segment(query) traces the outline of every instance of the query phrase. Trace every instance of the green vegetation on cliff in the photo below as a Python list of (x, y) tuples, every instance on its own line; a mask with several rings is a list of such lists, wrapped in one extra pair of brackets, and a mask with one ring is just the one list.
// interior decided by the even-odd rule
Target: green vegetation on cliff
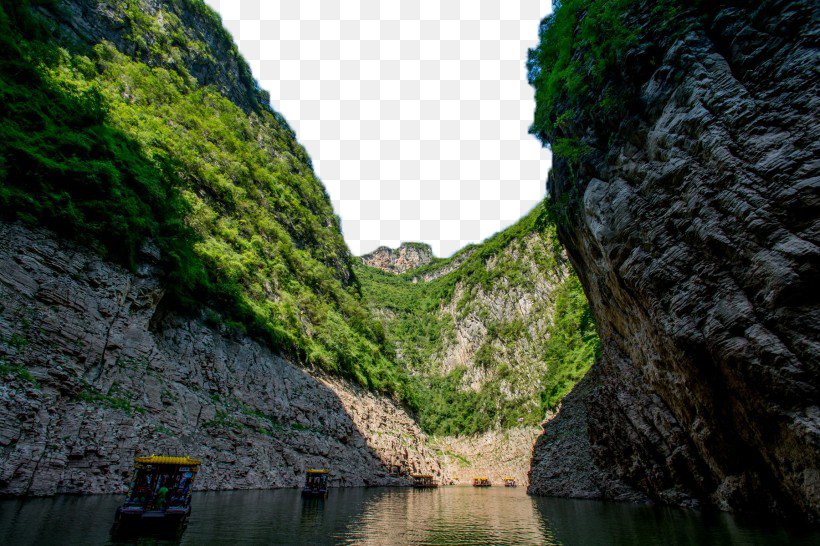
[[(355, 270), (365, 296), (375, 313), (383, 319), (389, 341), (395, 348), (398, 360), (411, 372), (419, 421), (425, 431), (436, 434), (474, 434), (494, 428), (516, 426), (520, 417), (527, 426), (542, 422), (546, 410), (552, 410), (586, 372), (595, 358), (599, 339), (578, 278), (568, 268), (545, 208), (541, 204), (519, 222), (482, 243), (465, 248), (449, 259), (439, 260), (397, 276), (359, 263)], [(449, 273), (436, 275), (454, 264), (461, 264)]]
[[(563, 0), (553, 2), (553, 12), (540, 23), (538, 46), (530, 51), (528, 63), (528, 79), (535, 89), (536, 108), (531, 132), (546, 144), (550, 144), (555, 154), (576, 160), (583, 152), (577, 141), (579, 122), (597, 119), (599, 124), (616, 124), (623, 117), (636, 98), (632, 88), (636, 82), (634, 72), (652, 70), (658, 66), (658, 52), (651, 47), (653, 40), (647, 40), (647, 33), (657, 36), (678, 31), (676, 21), (683, 8), (676, 0), (653, 1), (650, 10), (633, 0)], [(639, 44), (647, 44), (641, 58), (628, 58)]]
[(168, 285), (167, 303), (233, 332), (247, 332), (308, 365), (355, 380), (372, 389), (394, 395), (415, 410), (425, 431), (446, 434), (474, 433), (493, 428), (538, 423), (591, 364), (598, 343), (583, 295), (563, 259), (545, 209), (540, 206), (514, 226), (445, 260), (437, 260), (400, 277), (363, 266), (349, 255), (325, 190), (313, 172), (310, 159), (283, 118), (272, 110), (216, 15), (199, 0), (113, 1), (103, 10), (83, 11), (81, 0), (0, 1), (0, 212), (5, 218), (45, 226), (92, 247), (108, 259), (133, 269), (158, 246)]
[[(639, 98), (637, 88), (647, 74), (659, 66), (661, 49), (656, 46), (660, 37), (680, 32), (679, 17), (685, 7), (679, 0), (661, 0), (649, 2), (630, 0), (562, 0), (553, 2), (553, 12), (542, 20), (539, 31), (539, 45), (529, 51), (528, 78), (535, 91), (536, 110), (530, 132), (552, 150), (556, 162), (567, 166), (571, 177), (575, 177), (583, 159), (607, 152), (609, 142), (592, 141), (588, 136), (595, 134), (614, 136), (620, 128), (629, 126)], [(577, 198), (578, 192), (569, 192), (563, 199)], [(564, 208), (565, 202), (554, 208), (556, 213)]]
[[(384, 354), (384, 332), (363, 304), (351, 266), (351, 259), (323, 186), (314, 175), (309, 158), (283, 119), (264, 104), (245, 111), (213, 85), (201, 85), (187, 67), (214, 61), (210, 43), (195, 40), (179, 16), (195, 17), (209, 26), (203, 33), (226, 39), (216, 15), (199, 0), (168, 0), (163, 4), (174, 8), (155, 12), (142, 2), (111, 2), (112, 17), (127, 30), (119, 43), (78, 44), (59, 35), (53, 19), (43, 15), (66, 8), (58, 2), (37, 2), (39, 10), (32, 10), (29, 2), (2, 0), (0, 4), (0, 210), (6, 217), (46, 226), (93, 246), (110, 259), (133, 267), (143, 246), (150, 240), (159, 245), (175, 303), (195, 310), (205, 305), (220, 312), (208, 315), (238, 330), (247, 330), (308, 364), (354, 379), (371, 388), (404, 396), (404, 371)], [(239, 77), (250, 73), (240, 57)]]

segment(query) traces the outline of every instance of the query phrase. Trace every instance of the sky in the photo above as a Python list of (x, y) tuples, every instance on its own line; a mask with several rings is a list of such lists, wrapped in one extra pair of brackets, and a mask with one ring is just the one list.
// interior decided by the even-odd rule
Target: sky
[(526, 83), (526, 50), (536, 44), (539, 20), (551, 9), (549, 0), (419, 0), (402, 2), (387, 0), (206, 0), (221, 16), (262, 88), (270, 92), (272, 107), (284, 115), (307, 150), (341, 220), (344, 237), (354, 255), (360, 255), (383, 245), (395, 247), (402, 241), (427, 241), (438, 256), (446, 257), (467, 244), (477, 242), (514, 223), (543, 198), (551, 156), (528, 131), (534, 108), (532, 88)]

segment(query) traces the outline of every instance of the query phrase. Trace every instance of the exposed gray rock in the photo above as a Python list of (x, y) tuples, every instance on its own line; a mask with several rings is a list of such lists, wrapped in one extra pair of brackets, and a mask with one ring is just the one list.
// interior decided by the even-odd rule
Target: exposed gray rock
[(481, 434), (456, 436), (440, 436), (433, 439), (433, 445), (440, 451), (442, 464), (451, 478), (454, 484), (471, 485), (474, 477), (487, 476), (493, 485), (501, 486), (505, 477), (511, 477), (515, 479), (517, 486), (526, 487), (528, 483), (528, 474), (533, 445), (541, 430), (539, 427), (521, 426), (515, 428), (491, 430)]
[[(487, 426), (511, 427), (519, 417), (528, 425), (537, 426), (544, 418), (541, 395), (548, 381), (549, 366), (546, 359), (551, 335), (561, 317), (556, 315), (559, 297), (578, 281), (571, 274), (568, 261), (558, 242), (553, 229), (540, 229), (534, 224), (544, 209), (538, 208), (491, 243), (484, 243), (458, 255), (451, 261), (436, 262), (390, 282), (392, 290), (406, 290), (406, 299), (395, 298), (395, 305), (378, 295), (384, 275), (378, 275), (374, 284), (364, 287), (365, 295), (378, 294), (371, 302), (379, 301), (383, 307), (370, 304), (374, 314), (382, 319), (386, 331), (393, 332), (397, 361), (410, 371), (427, 381), (443, 383), (457, 378), (459, 388), (466, 393), (479, 392), (488, 401), (487, 412), (495, 421)], [(436, 299), (410, 309), (404, 304), (419, 294), (438, 294)], [(419, 324), (430, 325), (409, 335), (405, 329)], [(444, 278), (437, 278), (442, 268), (451, 268)], [(374, 276), (361, 276), (371, 282)], [(387, 249), (381, 258), (387, 261)], [(367, 258), (371, 265), (375, 262), (373, 257)]]
[(391, 464), (400, 465), (404, 471), (425, 471), (446, 479), (422, 432), (400, 407), (359, 387), (297, 366), (239, 332), (233, 332), (209, 319), (183, 317), (163, 309), (163, 287), (155, 265), (156, 252), (146, 246), (136, 274), (105, 262), (84, 248), (58, 240), (53, 233), (0, 222), (0, 373), (0, 495), (121, 492), (129, 479), (134, 456), (154, 453), (189, 454), (205, 461), (197, 486), (203, 489), (260, 488), (299, 485), (307, 467), (330, 467), (335, 485), (386, 485), (403, 483), (387, 474)]
[(434, 258), (432, 250), (429, 245), (422, 243), (403, 243), (396, 249), (391, 249), (385, 246), (379, 247), (374, 251), (361, 257), (361, 260), (367, 265), (390, 273), (401, 274), (431, 262)]
[(529, 480), (528, 493), (536, 495), (564, 496), (575, 498), (593, 499), (604, 498), (623, 501), (648, 502), (648, 497), (626, 484), (615, 474), (615, 470), (595, 464), (588, 434), (588, 418), (585, 404), (592, 391), (597, 388), (598, 376), (595, 369), (587, 375), (562, 402), (559, 413), (543, 424), (544, 433), (539, 436), (533, 449)]
[[(638, 127), (618, 137), (603, 158), (582, 165), (583, 201), (578, 219), (559, 231), (596, 315), (604, 350), (597, 370), (599, 386), (576, 396), (586, 401), (589, 443), (598, 471), (618, 476), (654, 500), (677, 504), (706, 503), (728, 510), (770, 513), (816, 521), (820, 515), (820, 416), (819, 401), (820, 309), (817, 292), (820, 232), (820, 133), (817, 74), (820, 4), (809, 1), (742, 3), (706, 17), (706, 27), (698, 26), (665, 48), (662, 65), (642, 87)], [(555, 420), (537, 446), (532, 491), (544, 494), (572, 494), (537, 469), (566, 464), (559, 459), (576, 453), (551, 447)], [(569, 169), (559, 161), (547, 182), (551, 195), (559, 198), (571, 185)]]

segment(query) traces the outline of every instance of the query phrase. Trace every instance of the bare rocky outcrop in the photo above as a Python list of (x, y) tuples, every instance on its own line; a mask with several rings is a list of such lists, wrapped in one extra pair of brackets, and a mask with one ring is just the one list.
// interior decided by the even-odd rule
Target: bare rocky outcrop
[(402, 243), (398, 248), (393, 249), (383, 246), (368, 254), (362, 256), (361, 260), (367, 265), (389, 273), (401, 274), (429, 263), (434, 259), (432, 249), (429, 245), (422, 243)]
[[(681, 37), (663, 45), (661, 65), (642, 86), (636, 123), (603, 153), (584, 162), (577, 177), (584, 194), (575, 219), (560, 227), (559, 234), (582, 281), (597, 320), (603, 348), (594, 381), (565, 404), (586, 412), (588, 450), (555, 449), (561, 419), (553, 420), (537, 447), (531, 475), (534, 493), (574, 495), (566, 479), (552, 480), (549, 469), (569, 466), (561, 459), (578, 457), (597, 466), (595, 473), (612, 476), (655, 501), (684, 505), (709, 504), (726, 510), (766, 513), (815, 521), (820, 517), (820, 418), (818, 382), (820, 315), (817, 293), (820, 228), (820, 124), (816, 74), (820, 8), (815, 1), (787, 0), (740, 4), (718, 10), (704, 2), (702, 19)], [(558, 161), (547, 184), (552, 197), (561, 198), (574, 184), (566, 163)], [(582, 496), (617, 498), (617, 494), (595, 483)], [(583, 479), (590, 469), (569, 470)]]
[(649, 502), (646, 496), (624, 482), (612, 468), (595, 465), (589, 436), (588, 419), (585, 400), (599, 384), (598, 371), (594, 368), (575, 387), (571, 393), (564, 398), (557, 414), (543, 423), (544, 432), (535, 439), (528, 477), (528, 494), (558, 496), (587, 499), (605, 498), (620, 501)]
[(517, 427), (506, 429), (498, 429), (475, 435), (438, 437), (433, 439), (432, 445), (438, 452), (445, 472), (454, 484), (465, 485), (471, 484), (474, 477), (487, 476), (495, 486), (503, 485), (504, 478), (511, 477), (515, 479), (517, 486), (527, 487), (528, 483), (528, 472), (534, 443), (541, 430), (537, 427)]
[(393, 464), (404, 471), (429, 472), (446, 479), (422, 432), (400, 406), (355, 385), (302, 368), (241, 333), (219, 324), (212, 312), (203, 319), (181, 316), (163, 308), (163, 287), (153, 250), (146, 250), (135, 273), (105, 262), (87, 249), (60, 240), (51, 232), (0, 222), (0, 404), (0, 495), (121, 492), (129, 481), (133, 456), (154, 453), (189, 454), (205, 461), (197, 486), (203, 489), (288, 487), (300, 484), (307, 466), (330, 467), (334, 485), (396, 485), (405, 481), (388, 475)]

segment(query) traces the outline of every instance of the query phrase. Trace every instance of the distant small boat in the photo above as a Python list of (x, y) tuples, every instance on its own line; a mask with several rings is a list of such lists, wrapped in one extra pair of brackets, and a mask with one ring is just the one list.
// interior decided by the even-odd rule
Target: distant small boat
[(413, 479), (413, 488), (437, 488), (439, 484), (434, 479), (432, 475), (428, 474), (412, 474), (411, 476)]
[(504, 481), (504, 486), (507, 487), (516, 487), (517, 485), (515, 478), (510, 477), (506, 477), (502, 480)]
[(473, 480), (473, 486), (476, 487), (491, 487), (491, 483), (488, 477), (475, 477)]
[(302, 490), (302, 496), (306, 498), (326, 498), (328, 495), (328, 477), (330, 473), (330, 469), (308, 469), (306, 472), (306, 479), (305, 484)]
[(124, 504), (117, 508), (111, 532), (115, 535), (140, 534), (145, 533), (174, 534), (183, 531), (191, 512), (191, 487), (201, 464), (199, 460), (189, 457), (152, 455), (135, 458), (135, 472)]

